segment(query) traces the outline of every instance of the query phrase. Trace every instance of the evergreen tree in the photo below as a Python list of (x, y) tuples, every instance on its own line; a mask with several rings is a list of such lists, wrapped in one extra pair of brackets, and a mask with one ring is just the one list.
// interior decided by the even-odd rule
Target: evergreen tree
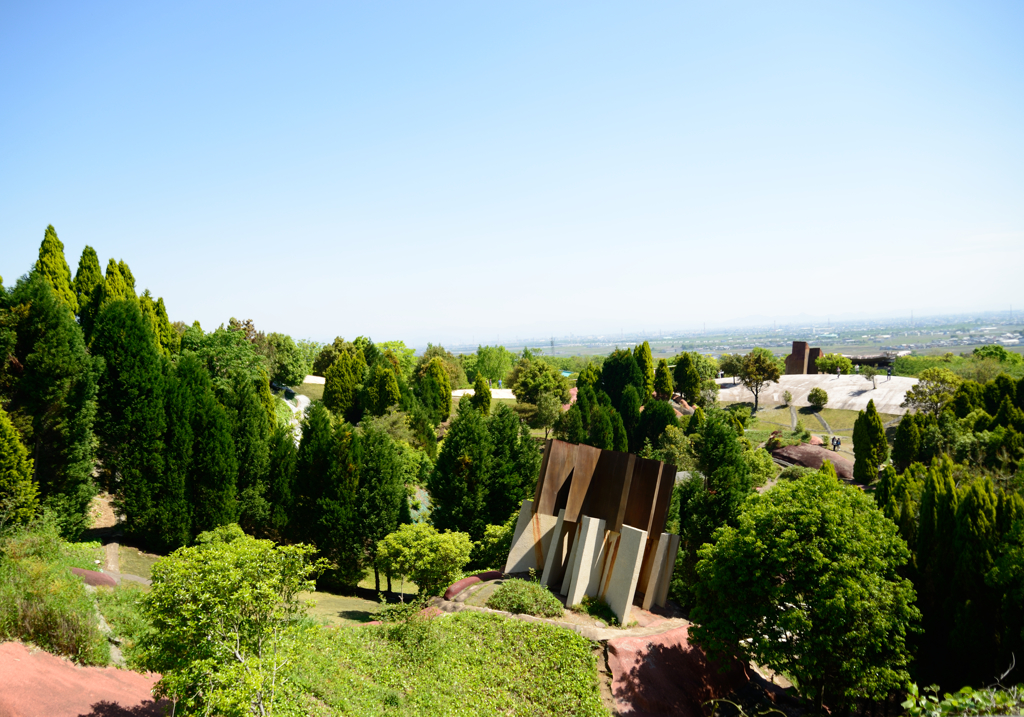
[[(606, 359), (602, 368), (600, 384), (600, 388), (607, 393), (611, 400), (613, 407), (622, 412), (621, 402), (623, 393), (627, 386), (633, 386), (642, 405), (650, 395), (644, 393), (645, 387), (644, 377), (632, 352), (626, 349), (616, 349)], [(627, 423), (628, 430), (628, 420), (624, 415), (624, 419)]]
[(578, 404), (573, 404), (559, 419), (555, 428), (555, 436), (560, 440), (576, 444), (585, 443), (587, 440), (587, 432), (584, 427), (582, 419), (582, 413)]
[(164, 401), (166, 417), (166, 431), (164, 437), (164, 470), (162, 484), (153, 486), (153, 502), (159, 509), (155, 511), (148, 531), (151, 547), (162, 552), (169, 552), (190, 543), (195, 534), (192, 529), (192, 511), (190, 502), (192, 459), (196, 441), (193, 425), (195, 421), (196, 399), (209, 384), (209, 377), (201, 363), (194, 355), (185, 355), (173, 369), (166, 371)]
[(486, 379), (482, 373), (477, 373), (474, 383), (474, 393), (470, 400), (473, 406), (483, 413), (485, 416), (490, 414), (491, 398), (491, 391)]
[(394, 370), (390, 367), (383, 367), (379, 369), (377, 376), (377, 402), (375, 415), (383, 415), (390, 407), (400, 405), (402, 397), (398, 382)]
[(611, 416), (613, 435), (613, 450), (621, 452), (629, 452), (628, 435), (621, 414), (613, 410)]
[(64, 245), (59, 239), (53, 226), (49, 225), (45, 231), (43, 240), (40, 247), (39, 256), (34, 269), (52, 288), (61, 304), (70, 309), (73, 314), (78, 312), (78, 300), (72, 284), (71, 273), (64, 254)]
[(593, 363), (588, 363), (579, 374), (577, 378), (576, 385), (579, 389), (583, 386), (588, 386), (595, 387), (599, 384), (601, 376), (601, 370)]
[(419, 382), (419, 393), (420, 399), (436, 423), (448, 420), (451, 413), (451, 383), (444, 363), (440, 357), (433, 357), (426, 366)]
[(641, 405), (640, 399), (635, 387), (627, 386), (623, 391), (618, 412), (624, 427), (627, 440), (627, 452), (637, 453), (642, 445), (643, 439), (640, 433)]
[(131, 271), (126, 262), (120, 260), (117, 265), (120, 275), (124, 281), (127, 294), (125, 298), (136, 298), (136, 282), (134, 276)]
[(106, 483), (115, 495), (115, 506), (124, 518), (129, 532), (152, 538), (151, 527), (159, 522), (154, 519), (153, 482), (163, 473), (164, 387), (161, 360), (136, 300), (117, 300), (104, 305), (97, 318), (93, 339), (93, 353), (104, 358), (105, 366), (99, 384), (98, 401), (99, 411), (96, 427), (99, 443), (98, 453)]
[(84, 249), (80, 259), (73, 286), (78, 306), (78, 317), (87, 341), (91, 335), (92, 330), (102, 297), (103, 275), (96, 252), (92, 247), (87, 245)]
[(178, 353), (180, 342), (180, 337), (169, 320), (164, 301), (162, 297), (157, 298), (156, 310), (159, 329), (159, 343), (164, 353), (168, 355)]
[(4, 410), (0, 407), (0, 528), (13, 523), (26, 523), (32, 519), (38, 507), (37, 486), (32, 477), (33, 466), (27, 450), (21, 443), (17, 432)]
[(608, 413), (609, 409), (599, 407), (592, 412), (588, 440), (589, 445), (605, 450), (612, 450), (614, 447), (614, 432), (611, 420)]
[(655, 378), (654, 391), (658, 397), (666, 400), (671, 398), (673, 393), (673, 378), (666, 359), (660, 359), (655, 374)]
[(454, 530), (468, 533), (473, 540), (480, 540), (488, 523), (485, 508), (487, 480), (490, 475), (492, 447), (490, 433), (482, 414), (468, 405), (457, 412), (445, 436), (434, 470), (429, 477), (427, 485), (432, 501), (431, 523), (439, 530)]
[(698, 405), (700, 397), (700, 391), (702, 382), (690, 352), (683, 352), (676, 365), (674, 375), (676, 388), (690, 405)]
[(706, 421), (706, 417), (705, 413), (701, 407), (697, 406), (686, 425), (684, 432), (685, 436), (692, 436), (700, 433), (702, 430)]
[(323, 397), (324, 405), (333, 413), (338, 416), (347, 416), (356, 406), (356, 395), (358, 387), (362, 380), (363, 365), (349, 351), (340, 354), (325, 372), (325, 385)]
[(915, 418), (915, 414), (906, 414), (900, 422), (897, 428), (892, 453), (892, 459), (897, 471), (901, 472), (907, 469), (918, 457), (920, 452), (921, 436)]
[(636, 346), (634, 350), (633, 355), (642, 377), (642, 383), (639, 388), (641, 389), (644, 402), (654, 393), (655, 387), (655, 366), (648, 341), (644, 341), (641, 345)]
[(654, 448), (661, 448), (661, 436), (669, 426), (678, 427), (678, 420), (672, 406), (666, 401), (654, 400), (647, 404), (641, 416), (638, 440), (642, 441), (649, 440)]
[(105, 275), (101, 306), (115, 301), (131, 299), (135, 298), (133, 293), (129, 291), (127, 284), (117, 263), (113, 259), (109, 259)]
[(888, 446), (883, 425), (875, 407), (872, 399), (865, 410), (860, 412), (854, 426), (853, 436), (855, 460), (854, 471), (854, 478), (864, 484), (869, 484), (877, 480), (879, 468), (888, 459)]
[(524, 500), (533, 496), (540, 467), (541, 455), (526, 425), (521, 422), (513, 409), (503, 404), (498, 406), (487, 421), (492, 449), (485, 507), (486, 515), (484, 519), (490, 525), (504, 524), (507, 519), (518, 510)]
[(271, 521), (271, 506), (265, 497), (269, 470), (269, 439), (273, 425), (260, 401), (253, 383), (243, 375), (237, 375), (226, 403), (231, 414), (237, 471), (236, 489), (239, 500), (239, 524), (250, 533), (265, 533)]
[(12, 387), (8, 409), (16, 417), (22, 417), (19, 427), (33, 460), (35, 478), (43, 504), (57, 515), (62, 532), (68, 536), (75, 536), (87, 526), (88, 507), (95, 492), (91, 476), (95, 463), (96, 384), (100, 363), (87, 354), (80, 330), (72, 315), (40, 273), (34, 270), (26, 279), (21, 280), (9, 296), (14, 308), (10, 314), (17, 339), (9, 362), (18, 367), (18, 378)]
[(405, 490), (402, 460), (396, 445), (391, 437), (371, 423), (362, 432), (362, 464), (360, 473), (359, 500), (359, 532), (363, 539), (364, 549), (374, 566), (375, 590), (380, 592), (380, 577), (377, 563), (373, 558), (376, 554), (378, 542), (398, 528), (401, 508), (405, 500)]
[(266, 497), (270, 507), (270, 515), (268, 531), (273, 537), (280, 539), (288, 529), (289, 516), (292, 512), (292, 495), (295, 476), (297, 452), (292, 431), (289, 426), (278, 426), (271, 435), (269, 443), (269, 470)]

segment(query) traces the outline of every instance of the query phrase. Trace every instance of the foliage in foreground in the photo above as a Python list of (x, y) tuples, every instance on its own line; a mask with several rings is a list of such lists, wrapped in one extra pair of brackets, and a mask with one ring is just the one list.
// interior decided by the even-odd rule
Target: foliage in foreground
[(40, 521), (6, 538), (0, 548), (0, 639), (17, 639), (30, 642), (50, 652), (70, 658), (82, 664), (105, 665), (109, 662), (109, 645), (98, 628), (94, 607), (81, 579), (69, 572), (71, 567), (94, 568), (93, 560), (99, 555), (96, 545), (73, 546), (59, 539), (57, 522), (52, 519)]
[(502, 714), (594, 717), (607, 715), (599, 696), (595, 659), (588, 641), (569, 630), (481, 613), (465, 612), (417, 622), (411, 631), (406, 623), (335, 630), (318, 628), (303, 635), (303, 649), (288, 674), (289, 682), (304, 694), (298, 704), (303, 714), (336, 714), (375, 717), (380, 715), (437, 716), (479, 714)]
[(955, 693), (944, 693), (940, 699), (938, 686), (933, 685), (920, 690), (917, 685), (912, 683), (908, 691), (908, 699), (901, 705), (911, 717), (969, 717), (987, 715), (1000, 715), (1021, 714), (1024, 710), (1024, 689), (1018, 686), (1007, 688), (992, 687), (976, 690), (970, 687), (964, 687)]
[(494, 592), (487, 602), (488, 607), (517, 614), (527, 614), (542, 617), (560, 617), (563, 613), (563, 607), (559, 600), (545, 587), (534, 581), (515, 578), (504, 580), (502, 585)]
[(377, 564), (390, 580), (393, 576), (410, 576), (419, 588), (419, 594), (427, 596), (440, 595), (450, 584), (462, 577), (462, 570), (469, 561), (472, 547), (468, 534), (457, 532), (439, 532), (432, 526), (422, 523), (403, 525), (378, 543), (376, 556)]
[(910, 555), (895, 526), (859, 490), (840, 484), (831, 470), (782, 483), (764, 495), (749, 497), (740, 512), (736, 527), (726, 526), (716, 531), (715, 542), (700, 549), (693, 636), (712, 655), (738, 655), (791, 676), (806, 697), (814, 699), (819, 710), (826, 699), (833, 708), (860, 698), (882, 699), (909, 681), (907, 637), (919, 616), (911, 583), (898, 574)]

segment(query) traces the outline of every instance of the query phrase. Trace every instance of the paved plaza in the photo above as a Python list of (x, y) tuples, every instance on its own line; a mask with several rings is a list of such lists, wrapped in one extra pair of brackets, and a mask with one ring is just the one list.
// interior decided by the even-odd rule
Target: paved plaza
[[(783, 375), (779, 382), (770, 384), (760, 393), (761, 406), (784, 404), (783, 393), (788, 390), (793, 396), (792, 405), (799, 407), (811, 405), (807, 398), (811, 388), (822, 387), (827, 393), (829, 398), (827, 408), (863, 411), (870, 400), (874, 400), (876, 409), (882, 413), (903, 415), (908, 410), (900, 406), (908, 390), (917, 383), (919, 379), (893, 376), (889, 381), (884, 374), (876, 378), (877, 388), (873, 389), (871, 381), (857, 374), (837, 376), (833, 374), (817, 374), (813, 375)], [(720, 387), (719, 401), (727, 402), (753, 402), (753, 394), (732, 377), (716, 380)]]

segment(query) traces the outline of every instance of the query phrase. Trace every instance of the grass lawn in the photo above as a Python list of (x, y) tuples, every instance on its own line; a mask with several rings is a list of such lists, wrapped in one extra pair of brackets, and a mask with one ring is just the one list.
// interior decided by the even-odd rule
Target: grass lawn
[(119, 558), (120, 572), (138, 576), (149, 579), (151, 575), (152, 566), (161, 556), (145, 553), (133, 547), (122, 545), (119, 546)]
[(387, 715), (434, 716), (459, 715), (608, 716), (600, 698), (595, 658), (590, 641), (568, 630), (485, 614), (466, 612), (436, 618), (396, 624), (335, 629), (313, 628), (301, 638), (303, 646), (285, 679), (298, 691), (296, 707), (307, 715), (355, 715), (370, 717)]
[[(517, 399), (508, 399), (492, 398), (490, 409), (491, 414), (495, 411), (498, 405), (503, 404), (513, 409), (517, 403)], [(467, 395), (465, 396), (452, 396), (452, 416), (456, 414), (459, 401), (463, 398), (470, 398), (472, 397)]]
[(320, 591), (311, 593), (305, 592), (299, 593), (299, 600), (310, 601), (314, 603), (308, 610), (308, 614), (315, 618), (323, 618), (328, 624), (339, 626), (360, 624), (376, 619), (376, 613), (381, 607), (380, 603), (355, 596), (342, 596)]
[[(842, 432), (848, 431), (852, 433), (855, 421), (859, 415), (859, 411), (825, 408), (817, 411), (811, 407), (797, 408), (797, 415), (812, 432), (816, 432), (821, 426), (813, 414), (818, 413), (829, 425), (834, 432), (846, 435)], [(880, 413), (879, 417), (884, 424), (899, 417), (898, 416)]]
[(295, 393), (309, 397), (311, 401), (322, 400), (324, 391), (324, 384), (316, 384), (304, 383), (299, 386), (291, 388)]

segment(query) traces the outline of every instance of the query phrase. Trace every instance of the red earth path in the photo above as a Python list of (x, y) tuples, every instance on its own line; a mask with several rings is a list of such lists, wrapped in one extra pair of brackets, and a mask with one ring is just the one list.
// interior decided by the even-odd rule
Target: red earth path
[(160, 676), (153, 674), (145, 675), (115, 668), (80, 667), (70, 661), (42, 651), (31, 649), (18, 642), (0, 643), (0, 717), (155, 717), (164, 715), (165, 701), (155, 703), (150, 691)]

